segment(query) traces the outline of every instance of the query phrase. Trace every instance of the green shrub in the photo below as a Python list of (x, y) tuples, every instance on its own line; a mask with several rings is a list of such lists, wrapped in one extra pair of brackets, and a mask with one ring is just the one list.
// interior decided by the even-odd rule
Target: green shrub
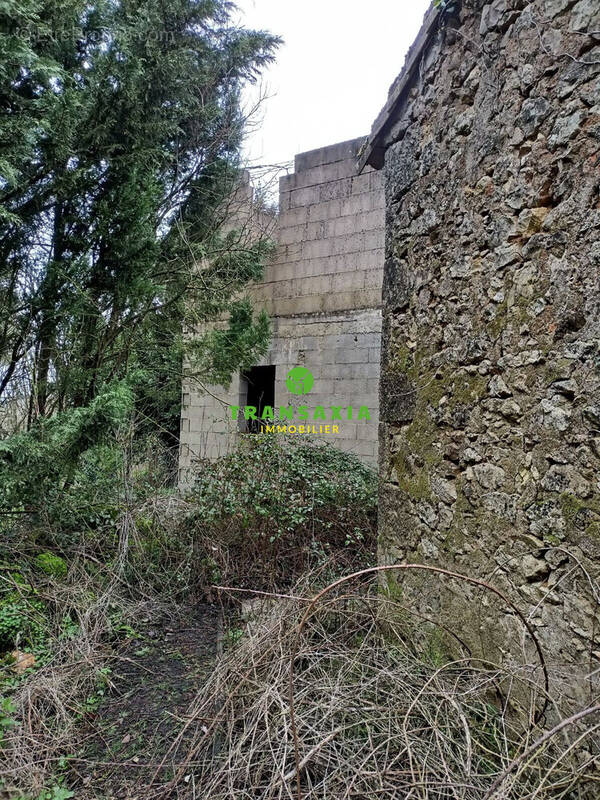
[(57, 578), (65, 577), (67, 573), (67, 563), (63, 558), (49, 552), (39, 553), (35, 558), (35, 563), (38, 569), (39, 569), (47, 575)]
[(247, 437), (235, 452), (216, 463), (204, 463), (197, 480), (193, 496), (201, 514), (207, 521), (215, 522), (235, 516), (245, 528), (259, 521), (273, 535), (281, 536), (309, 523), (330, 528), (371, 522), (376, 505), (376, 479), (374, 473), (354, 456), (324, 444), (297, 443), (293, 440), (282, 442), (270, 438)]
[(17, 723), (14, 717), (17, 711), (17, 709), (10, 697), (4, 697), (0, 696), (0, 748), (1, 750), (5, 736), (10, 730), (12, 728), (17, 726)]
[(33, 594), (24, 592), (9, 591), (0, 596), (0, 650), (7, 650), (15, 648), (18, 639), (21, 647), (34, 649), (42, 643), (46, 635), (45, 616), (45, 607), (42, 601)]
[(74, 409), (40, 421), (32, 430), (16, 433), (0, 442), (0, 506), (4, 511), (17, 510), (25, 508), (44, 509), (52, 514), (56, 507), (60, 508), (63, 492), (72, 485), (83, 455), (107, 441), (114, 441), (114, 434), (127, 420), (131, 413), (133, 405), (133, 393), (125, 383), (116, 383), (94, 399), (87, 407)]
[[(245, 438), (233, 453), (217, 462), (202, 464), (193, 490), (189, 498), (195, 504), (197, 567), (210, 563), (210, 571), (220, 575), (222, 580), (252, 581), (264, 587), (288, 585), (306, 568), (336, 558), (358, 567), (371, 559), (375, 546), (377, 495), (376, 474), (353, 455), (342, 452), (327, 444), (269, 438), (256, 436)], [(201, 578), (210, 579), (201, 569)]]

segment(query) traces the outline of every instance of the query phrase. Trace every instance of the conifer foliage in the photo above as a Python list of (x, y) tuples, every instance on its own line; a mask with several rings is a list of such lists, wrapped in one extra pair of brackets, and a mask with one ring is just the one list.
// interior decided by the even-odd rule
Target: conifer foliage
[(221, 0), (8, 0), (0, 5), (0, 399), (26, 405), (29, 428), (58, 412), (87, 407), (110, 386), (126, 378), (142, 414), (168, 433), (176, 433), (186, 330), (231, 311), (236, 322), (230, 336), (241, 343), (223, 350), (224, 364), (214, 355), (202, 359), (224, 378), (264, 346), (267, 320), (237, 311), (239, 290), (260, 273), (269, 244), (261, 240), (240, 243), (239, 232), (223, 228), (224, 204), (237, 180), (244, 123), (239, 92), (272, 58), (279, 40), (267, 33), (234, 26), (232, 3)]

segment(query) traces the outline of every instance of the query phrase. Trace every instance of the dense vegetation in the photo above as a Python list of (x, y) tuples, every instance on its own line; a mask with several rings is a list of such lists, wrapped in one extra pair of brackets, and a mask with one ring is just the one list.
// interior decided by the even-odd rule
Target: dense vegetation
[[(63, 780), (69, 781), (68, 758), (78, 758), (77, 731), (100, 702), (109, 682), (111, 655), (120, 642), (139, 636), (140, 616), (150, 618), (162, 608), (217, 599), (215, 584), (280, 591), (289, 588), (304, 570), (318, 569), (323, 580), (351, 566), (371, 564), (375, 532), (376, 501), (374, 473), (354, 458), (324, 445), (284, 443), (250, 436), (226, 460), (201, 466), (197, 485), (183, 496), (165, 482), (165, 468), (146, 438), (142, 444), (130, 429), (117, 424), (133, 399), (125, 392), (99, 396), (93, 406), (47, 422), (42, 440), (27, 443), (28, 432), (4, 443), (5, 452), (43, 449), (62, 477), (60, 487), (54, 474), (25, 485), (9, 479), (3, 483), (13, 503), (22, 491), (32, 492), (32, 503), (0, 518), (0, 695), (3, 699), (0, 721), (5, 734), (0, 753), (7, 769), (4, 787), (12, 798), (36, 798), (44, 785), (51, 800), (64, 797)], [(98, 425), (104, 429), (104, 440), (80, 452), (76, 465), (65, 474), (59, 443), (81, 442)], [(220, 599), (237, 602), (239, 596), (225, 591)], [(74, 449), (66, 459), (72, 464)]]
[[(240, 155), (246, 124), (240, 93), (273, 58), (278, 38), (234, 25), (232, 5), (224, 0), (101, 0), (92, 4), (83, 0), (9, 0), (0, 6), (0, 658), (0, 754), (10, 756), (19, 773), (0, 771), (19, 798), (27, 788), (37, 797), (68, 741), (86, 698), (97, 691), (102, 668), (97, 649), (130, 632), (137, 605), (186, 591), (193, 584), (193, 529), (173, 529), (183, 507), (172, 489), (178, 440), (181, 381), (184, 370), (199, 381), (228, 381), (233, 370), (253, 362), (268, 344), (268, 320), (252, 313), (242, 290), (260, 274), (271, 243), (247, 231), (233, 206), (240, 177)], [(230, 324), (219, 336), (188, 337), (189, 332), (224, 316)], [(71, 796), (56, 784), (48, 797)]]
[[(400, 587), (361, 575), (339, 577), (374, 564), (377, 499), (375, 474), (357, 459), (325, 445), (256, 436), (240, 437), (238, 449), (216, 463), (198, 463), (195, 483), (183, 494), (174, 486), (182, 379), (227, 385), (234, 371), (255, 363), (268, 347), (269, 321), (244, 299), (245, 286), (260, 275), (271, 245), (239, 212), (241, 150), (246, 125), (240, 93), (273, 58), (278, 38), (234, 25), (230, 0), (6, 0), (0, 3), (0, 797), (10, 800), (267, 796), (325, 797), (357, 796), (482, 797), (571, 797), (588, 778), (597, 785), (595, 759), (573, 737), (545, 753), (532, 709), (547, 701), (547, 686), (524, 665), (478, 663), (466, 650), (457, 662), (445, 644), (449, 628), (412, 611)], [(528, 726), (512, 725), (520, 705), (527, 710)], [(101, 710), (117, 699), (102, 722)]]
[(193, 368), (206, 378), (213, 367), (226, 377), (242, 362), (250, 360), (266, 341), (266, 319), (254, 319), (244, 301), (231, 299), (248, 281), (259, 276), (268, 242), (245, 238), (239, 230), (223, 229), (228, 199), (236, 185), (245, 122), (239, 92), (272, 59), (277, 40), (272, 35), (232, 26), (230, 4), (223, 0), (149, 0), (53, 3), (43, 0), (25, 3), (11, 0), (0, 8), (0, 308), (0, 400), (28, 428), (56, 413), (87, 406), (116, 381), (126, 379), (134, 394), (137, 412), (174, 444), (177, 430), (185, 331), (227, 311), (232, 314), (229, 348), (206, 354), (197, 343)]
[(151, 596), (178, 599), (203, 596), (212, 584), (223, 582), (272, 590), (288, 588), (305, 570), (320, 566), (332, 571), (343, 565), (348, 552), (354, 565), (369, 563), (373, 554), (376, 514), (376, 483), (374, 473), (355, 458), (328, 446), (248, 437), (234, 453), (218, 462), (203, 465), (197, 485), (184, 495), (160, 483), (164, 473), (159, 462), (127, 463), (127, 448), (100, 444), (85, 453), (66, 486), (55, 496), (48, 492), (46, 505), (2, 518), (0, 553), (3, 580), (0, 589), (0, 653), (21, 646), (36, 652), (38, 629), (36, 614), (7, 622), (13, 611), (14, 592), (20, 589), (18, 606), (25, 608), (36, 595), (36, 585), (76, 578), (89, 581), (92, 592), (99, 592), (116, 579), (123, 585), (119, 593), (135, 597)]
[(302, 574), (318, 566), (328, 575), (342, 569), (370, 563), (375, 551), (376, 527), (377, 483), (373, 471), (353, 456), (324, 445), (289, 442), (281, 443), (267, 437), (251, 437), (238, 450), (217, 462), (205, 464), (190, 495), (194, 510), (197, 552), (203, 554), (199, 565), (206, 573), (203, 583), (208, 584), (216, 580), (237, 586), (249, 586), (266, 591), (289, 588)]

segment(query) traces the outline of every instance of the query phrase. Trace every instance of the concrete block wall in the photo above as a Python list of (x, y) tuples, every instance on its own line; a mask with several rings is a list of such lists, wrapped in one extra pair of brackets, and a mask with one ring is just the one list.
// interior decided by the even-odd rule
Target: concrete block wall
[[(250, 294), (256, 309), (265, 308), (273, 321), (270, 351), (260, 364), (275, 365), (275, 406), (324, 406), (328, 414), (331, 406), (353, 407), (355, 417), (361, 404), (369, 408), (371, 419), (338, 421), (339, 433), (325, 437), (330, 443), (375, 465), (378, 454), (378, 392), (381, 328), (381, 290), (383, 273), (384, 199), (381, 173), (369, 169), (357, 174), (356, 157), (363, 139), (359, 138), (295, 156), (295, 172), (280, 179), (279, 213), (273, 235), (278, 246), (261, 283), (251, 288)], [(194, 462), (202, 458), (215, 459), (227, 453), (240, 434), (238, 425), (231, 418), (230, 406), (246, 404), (239, 374), (227, 388), (196, 386), (189, 380), (184, 383), (182, 401), (180, 461), (180, 481), (187, 484)], [(285, 381), (288, 371), (295, 366), (306, 366), (316, 379), (310, 395), (300, 398), (287, 392)]]
[(356, 154), (363, 139), (357, 139), (295, 156), (295, 173), (280, 178), (279, 216), (275, 235), (278, 245), (276, 255), (265, 271), (264, 281), (253, 292), (255, 299), (274, 317), (380, 307), (383, 260), (384, 234), (383, 190), (380, 172), (372, 171), (357, 175)]

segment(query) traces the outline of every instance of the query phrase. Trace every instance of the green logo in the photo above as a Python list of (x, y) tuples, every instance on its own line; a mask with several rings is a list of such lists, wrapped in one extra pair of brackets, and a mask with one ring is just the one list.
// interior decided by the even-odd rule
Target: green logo
[(314, 386), (314, 380), (313, 376), (307, 368), (303, 367), (293, 367), (288, 373), (286, 380), (286, 387), (290, 393), (298, 395), (308, 394)]

